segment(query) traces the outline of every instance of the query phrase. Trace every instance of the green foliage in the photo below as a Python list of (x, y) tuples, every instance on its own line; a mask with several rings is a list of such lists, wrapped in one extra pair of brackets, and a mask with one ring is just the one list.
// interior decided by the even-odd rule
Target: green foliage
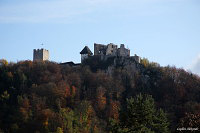
[(73, 124), (75, 119), (74, 116), (75, 118), (74, 113), (71, 109), (67, 108), (64, 108), (66, 109), (61, 109), (60, 112), (59, 112), (62, 119), (63, 127), (68, 133), (73, 133), (73, 128), (74, 130)]
[(169, 123), (167, 118), (166, 115), (162, 109), (160, 109), (156, 112), (153, 125), (155, 132), (162, 133), (168, 133), (169, 131)]
[(3, 100), (8, 100), (10, 96), (10, 93), (9, 95), (7, 91), (4, 91), (2, 95), (1, 93), (0, 100), (5, 101)]
[(62, 128), (58, 127), (56, 133), (63, 133), (63, 132)]
[(169, 132), (168, 129), (168, 124), (166, 116), (162, 110), (156, 111), (154, 104), (154, 101), (152, 97), (148, 95), (142, 96), (144, 95), (139, 94), (134, 98), (127, 99), (127, 103), (126, 107), (122, 109), (120, 116), (120, 121), (118, 124), (114, 123), (114, 125), (112, 120), (111, 122), (112, 130), (110, 131), (115, 132), (127, 132), (140, 133), (145, 132), (152, 133), (156, 132), (157, 133), (165, 133)]

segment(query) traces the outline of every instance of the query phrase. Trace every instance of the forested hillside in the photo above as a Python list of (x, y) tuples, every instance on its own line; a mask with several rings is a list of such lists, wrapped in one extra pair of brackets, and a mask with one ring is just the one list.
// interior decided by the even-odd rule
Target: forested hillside
[(54, 62), (41, 62), (23, 61), (16, 63), (8, 63), (4, 60), (1, 60), (0, 67), (0, 132), (11, 133), (46, 133), (50, 132), (59, 133), (105, 133), (103, 132), (124, 133), (129, 132), (133, 133), (146, 132), (150, 133), (178, 132), (177, 128), (185, 127), (196, 128), (200, 128), (200, 77), (197, 76), (182, 69), (178, 69), (174, 67), (161, 67), (155, 63), (151, 63), (147, 60), (143, 59), (141, 64), (137, 64), (133, 67), (126, 64), (113, 66), (108, 72), (109, 63), (89, 60), (80, 66), (73, 67), (65, 65), (61, 65)]

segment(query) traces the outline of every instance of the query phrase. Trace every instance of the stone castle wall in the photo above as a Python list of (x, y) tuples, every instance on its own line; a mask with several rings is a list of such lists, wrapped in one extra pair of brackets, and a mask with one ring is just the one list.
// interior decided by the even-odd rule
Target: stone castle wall
[(121, 44), (120, 48), (118, 48), (118, 46), (114, 44), (111, 43), (107, 45), (100, 44), (96, 44), (95, 42), (94, 47), (94, 55), (109, 56), (107, 55), (112, 56), (130, 56), (130, 50), (126, 48), (125, 48), (124, 44)]
[(125, 48), (124, 44), (121, 44), (120, 48), (118, 50), (118, 55), (121, 56), (128, 56), (129, 58), (130, 54), (130, 50)]
[(105, 55), (106, 53), (107, 46), (102, 44), (96, 44), (95, 42), (94, 47), (94, 55)]

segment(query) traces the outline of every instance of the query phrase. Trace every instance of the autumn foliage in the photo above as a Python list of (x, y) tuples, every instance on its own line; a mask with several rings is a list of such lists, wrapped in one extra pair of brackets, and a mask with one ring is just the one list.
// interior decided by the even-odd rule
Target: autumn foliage
[[(16, 63), (12, 63), (2, 60), (0, 67), (0, 132), (21, 133), (34, 132), (46, 133), (50, 132), (65, 133), (85, 133), (112, 132), (113, 126), (110, 122), (111, 118), (116, 123), (122, 123), (127, 121), (130, 117), (121, 112), (127, 109), (127, 99), (133, 98), (139, 94), (149, 94), (155, 102), (151, 105), (156, 110), (160, 108), (164, 111), (160, 113), (161, 117), (157, 117), (154, 112), (152, 116), (156, 116), (156, 118), (162, 118), (169, 122), (169, 126), (166, 125), (165, 132), (169, 128), (171, 132), (175, 132), (178, 126), (193, 126), (198, 126), (200, 106), (200, 78), (196, 75), (189, 73), (182, 69), (178, 69), (174, 67), (160, 67), (157, 63), (152, 63), (147, 60), (143, 60), (141, 64), (137, 64), (135, 68), (131, 66), (121, 66), (113, 67), (112, 72), (107, 72), (107, 66), (102, 62), (95, 61), (91, 67), (90, 63), (79, 66), (73, 67), (65, 65), (61, 65), (54, 62), (41, 62), (23, 61)], [(135, 116), (140, 116), (136, 113), (144, 112), (143, 108), (148, 112), (151, 108), (147, 106), (142, 106), (139, 110), (134, 106), (135, 109), (129, 111), (133, 111)], [(134, 125), (128, 125), (124, 124), (120, 127), (124, 132), (128, 131), (127, 127), (134, 128)], [(161, 119), (153, 119), (154, 122), (161, 121)], [(122, 120), (122, 115), (125, 115), (127, 119)], [(134, 119), (136, 124), (138, 124), (137, 119)], [(160, 130), (157, 124), (156, 130)], [(148, 123), (147, 128), (152, 125)], [(149, 115), (148, 120), (152, 120)], [(141, 127), (140, 122), (138, 127)]]

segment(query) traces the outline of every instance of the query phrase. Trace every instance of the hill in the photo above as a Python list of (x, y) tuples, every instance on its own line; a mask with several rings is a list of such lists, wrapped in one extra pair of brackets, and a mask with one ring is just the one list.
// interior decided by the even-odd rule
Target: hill
[[(178, 130), (182, 127), (195, 129), (200, 128), (200, 78), (196, 75), (189, 73), (184, 70), (169, 66), (165, 67), (158, 66), (159, 64), (150, 62), (146, 59), (141, 60), (141, 65), (133, 60), (121, 59), (109, 59), (105, 61), (93, 58), (89, 58), (83, 62), (80, 66), (61, 65), (54, 62), (41, 62), (23, 61), (16, 63), (1, 63), (0, 68), (0, 131), (5, 133), (28, 132), (75, 132), (128, 132), (144, 131), (159, 132), (163, 131), (168, 132), (174, 132)], [(125, 122), (131, 117), (131, 121), (136, 121), (132, 123)], [(140, 119), (147, 114), (146, 119)], [(135, 128), (137, 124), (138, 129)]]

